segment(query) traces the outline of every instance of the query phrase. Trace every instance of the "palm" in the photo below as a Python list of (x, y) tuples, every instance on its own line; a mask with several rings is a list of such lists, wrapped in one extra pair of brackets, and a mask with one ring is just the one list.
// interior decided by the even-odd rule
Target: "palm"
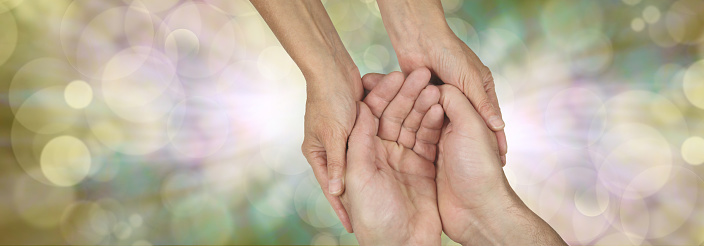
[[(451, 238), (455, 240), (464, 236), (464, 232), (469, 231), (465, 222), (470, 216), (470, 210), (482, 210), (486, 206), (492, 195), (501, 194), (495, 190), (502, 188), (501, 184), (504, 180), (495, 136), (486, 126), (479, 115), (471, 109), (471, 104), (450, 103), (454, 100), (466, 100), (457, 89), (446, 85), (441, 87), (443, 105), (450, 119), (443, 128), (438, 145), (438, 159), (437, 182), (439, 210), (443, 223), (443, 230)], [(446, 95), (453, 92), (455, 95), (454, 99)], [(459, 119), (454, 115), (462, 115)], [(453, 122), (453, 120), (462, 121), (464, 122)], [(485, 153), (496, 153), (491, 155)]]
[[(373, 89), (359, 105), (359, 115), (348, 140), (346, 190), (342, 197), (342, 201), (350, 215), (353, 228), (361, 243), (373, 242), (393, 245), (402, 244), (418, 244), (423, 245), (440, 243), (441, 225), (437, 204), (434, 161), (444, 115), (442, 108), (438, 103), (440, 95), (436, 87), (427, 85), (431, 73), (426, 70), (419, 70), (409, 75), (405, 82), (401, 73), (393, 73), (376, 82), (365, 81), (365, 87)], [(368, 86), (371, 82), (380, 86)]]
[[(433, 163), (425, 159), (410, 149), (406, 148), (395, 142), (383, 140), (375, 136), (371, 144), (363, 153), (355, 153), (349, 152), (350, 155), (371, 155), (374, 160), (374, 167), (358, 173), (360, 182), (349, 181), (347, 188), (353, 190), (348, 193), (365, 194), (366, 202), (355, 208), (351, 213), (360, 215), (359, 219), (372, 228), (385, 228), (392, 231), (405, 233), (389, 235), (401, 240), (411, 239), (416, 235), (428, 235), (439, 234), (441, 225), (437, 207), (435, 179), (435, 171)], [(367, 211), (358, 213), (355, 211)]]

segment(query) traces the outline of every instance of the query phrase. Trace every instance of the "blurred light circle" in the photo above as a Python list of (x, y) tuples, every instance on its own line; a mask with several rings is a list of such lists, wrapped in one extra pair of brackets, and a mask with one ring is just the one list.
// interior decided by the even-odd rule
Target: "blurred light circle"
[[(616, 232), (603, 236), (593, 242), (592, 242), (588, 244), (597, 245), (619, 245), (623, 246), (628, 245), (641, 245), (632, 242), (628, 235), (625, 234), (620, 232)], [(634, 0), (629, 0), (632, 1)]]
[(658, 21), (660, 22), (651, 23), (648, 27), (648, 33), (653, 42), (659, 46), (665, 48), (676, 46), (678, 42), (672, 35), (671, 33), (669, 25), (667, 21)]
[[(176, 78), (175, 69), (165, 56), (157, 51), (150, 52), (146, 49), (127, 49), (114, 57), (105, 68), (105, 77), (101, 84), (104, 101), (116, 115), (133, 122), (147, 122), (156, 121), (162, 118), (171, 111), (175, 104), (182, 98), (184, 93), (181, 84)], [(123, 70), (123, 64), (138, 64), (142, 65), (128, 70)]]
[(245, 1), (218, 0), (209, 0), (207, 3), (216, 7), (220, 10), (228, 14), (233, 15), (236, 17), (245, 16), (254, 16), (259, 14), (252, 4)]
[(223, 100), (235, 100), (242, 103), (251, 103), (251, 101), (257, 101), (258, 95), (256, 94), (270, 94), (265, 90), (270, 90), (274, 88), (267, 87), (259, 82), (264, 80), (263, 75), (258, 72), (257, 62), (247, 60), (243, 60), (234, 63), (225, 68), (220, 75), (217, 81), (216, 89), (225, 95)]
[(628, 5), (635, 5), (641, 2), (641, 0), (624, 0), (622, 1)]
[(667, 30), (673, 39), (677, 42), (688, 44), (694, 44), (704, 42), (704, 16), (700, 13), (704, 13), (704, 2), (697, 0), (679, 0), (671, 5), (665, 16), (665, 19)]
[[(152, 47), (154, 42), (155, 28), (159, 21), (150, 14), (138, 9), (130, 7), (114, 7), (103, 12), (91, 20), (80, 35), (75, 52), (73, 51), (69, 52), (69, 61), (72, 54), (76, 53), (74, 67), (84, 75), (90, 78), (99, 79), (101, 78), (114, 79), (117, 77), (107, 77), (102, 71), (114, 57), (124, 52), (125, 48), (136, 46), (141, 47), (148, 52), (152, 51)], [(133, 60), (128, 63), (122, 63), (118, 65), (126, 68), (120, 68), (120, 71), (126, 71), (129, 75), (129, 70), (138, 68), (149, 55), (138, 56), (142, 60)], [(128, 45), (117, 45), (127, 39)], [(122, 22), (115, 22), (115, 20), (125, 20)]]
[(193, 197), (197, 197), (193, 200), (204, 199), (205, 193), (204, 181), (202, 176), (197, 172), (182, 170), (184, 171), (176, 171), (165, 178), (162, 184), (161, 191), (161, 200), (166, 208), (175, 213), (178, 205), (184, 203)]
[(218, 197), (230, 207), (237, 206), (241, 206), (246, 199), (246, 183), (248, 182), (249, 178), (246, 172), (246, 163), (231, 163), (231, 160), (247, 160), (246, 156), (239, 154), (221, 160), (203, 165), (202, 171), (204, 176), (202, 182), (207, 189), (214, 197)]
[(574, 200), (575, 205), (577, 209), (581, 213), (587, 216), (593, 217), (602, 214), (606, 209), (609, 205), (609, 194), (608, 190), (598, 183), (585, 189), (579, 190), (575, 193)]
[(231, 214), (227, 207), (222, 204), (218, 201), (208, 196), (202, 197), (192, 197), (177, 205), (174, 209), (174, 214), (171, 219), (171, 234), (177, 244), (199, 244), (203, 245), (224, 244), (228, 243), (234, 228), (233, 219)]
[(390, 59), (390, 55), (388, 50), (383, 46), (374, 44), (370, 46), (365, 50), (364, 55), (364, 65), (369, 69), (373, 71), (377, 71), (381, 72), (389, 63)]
[(505, 121), (509, 121), (513, 115), (514, 110), (515, 98), (514, 90), (512, 84), (516, 82), (511, 80), (496, 72), (492, 72), (492, 76), (494, 80), (494, 84), (497, 97), (501, 110), (502, 117)]
[(689, 66), (685, 74), (683, 82), (683, 87), (684, 93), (688, 100), (695, 106), (701, 109), (704, 109), (704, 60), (700, 60), (695, 63)]
[(476, 51), (478, 56), (480, 56), (483, 63), (489, 67), (497, 67), (501, 64), (510, 63), (514, 61), (518, 61), (518, 64), (524, 64), (529, 62), (526, 60), (528, 51), (521, 38), (511, 31), (503, 29), (494, 28), (490, 28), (479, 33), (480, 43), (480, 48)]
[(684, 141), (681, 148), (681, 154), (684, 160), (688, 163), (694, 165), (701, 165), (704, 161), (704, 138), (697, 136), (691, 136)]
[(178, 153), (190, 158), (202, 158), (213, 154), (222, 148), (230, 135), (230, 120), (225, 108), (218, 103), (209, 99), (203, 98), (191, 98), (183, 101), (176, 106), (171, 112), (167, 125), (167, 131), (172, 145)]
[(11, 12), (5, 12), (9, 9), (7, 5), (8, 0), (3, 0), (0, 4), (0, 24), (3, 28), (3, 34), (0, 38), (0, 66), (2, 66), (11, 56), (14, 52), (16, 47), (18, 36), (18, 30), (16, 22), (14, 16)]
[(647, 203), (642, 199), (636, 198), (630, 199), (622, 197), (620, 204), (620, 210), (619, 214), (621, 230), (633, 245), (640, 245), (643, 241), (652, 223), (648, 209)]
[(558, 143), (565, 146), (575, 148), (585, 148), (594, 144), (596, 140), (602, 135), (606, 124), (605, 120), (600, 116), (605, 109), (603, 102), (599, 95), (591, 89), (582, 87), (574, 87), (565, 89), (554, 95), (548, 104), (545, 114), (545, 128), (552, 138)]
[[(22, 175), (17, 180), (14, 187), (14, 192), (12, 197), (17, 213), (24, 221), (33, 226), (41, 228), (51, 228), (59, 225), (63, 211), (71, 205), (75, 201), (76, 197), (74, 189), (70, 187), (58, 187), (41, 183), (28, 176)], [(42, 173), (39, 169), (33, 169), (28, 172)]]
[[(549, 40), (561, 46), (566, 46), (575, 40), (572, 36), (576, 30), (588, 32), (593, 32), (600, 33), (603, 26), (603, 16), (604, 12), (598, 2), (594, 1), (583, 1), (579, 3), (559, 0), (552, 0), (544, 5), (540, 17), (540, 23), (546, 33)], [(592, 40), (583, 40), (583, 42), (589, 42)]]
[(572, 37), (573, 38), (567, 47), (567, 50), (570, 57), (570, 63), (575, 73), (582, 75), (588, 75), (597, 74), (605, 70), (610, 65), (613, 58), (613, 50), (610, 39), (606, 36), (600, 33), (591, 31), (587, 31), (583, 32), (575, 32)]
[(331, 1), (325, 5), (325, 7), (335, 28), (341, 32), (347, 32), (351, 33), (365, 26), (371, 14), (366, 4), (361, 1)]
[(657, 7), (650, 5), (643, 10), (643, 19), (647, 22), (652, 24), (660, 20), (661, 15), (660, 11)]
[(645, 22), (640, 18), (634, 18), (631, 22), (631, 27), (634, 31), (638, 32), (642, 31), (645, 27)]
[(136, 228), (141, 227), (141, 226), (143, 222), (143, 217), (138, 214), (131, 214), (129, 218), (129, 224), (134, 228)]
[(64, 91), (64, 97), (68, 105), (76, 109), (80, 109), (84, 108), (89, 105), (93, 98), (93, 91), (90, 85), (84, 81), (78, 80), (74, 80), (67, 85)]
[(452, 13), (460, 9), (462, 6), (463, 1), (459, 0), (443, 0), (441, 1), (443, 9), (446, 14)]
[(605, 134), (600, 147), (609, 152), (599, 170), (599, 180), (612, 192), (626, 198), (646, 197), (658, 191), (667, 181), (670, 177), (669, 171), (672, 166), (672, 152), (669, 144), (659, 131), (647, 125), (635, 123), (622, 123), (612, 128)]
[(266, 192), (261, 191), (263, 190), (262, 184), (253, 185), (249, 184), (247, 195), (247, 197), (251, 205), (255, 207), (259, 212), (272, 217), (285, 217), (293, 213), (294, 213), (293, 203), (294, 189), (288, 182), (280, 181), (273, 184), (268, 184), (266, 188)]
[(107, 105), (100, 100), (94, 100), (85, 110), (86, 117), (92, 133), (101, 143), (111, 150), (130, 155), (142, 155), (154, 152), (169, 143), (166, 133), (166, 116), (153, 121), (141, 122), (128, 121), (115, 115)]
[(80, 245), (88, 244), (93, 245), (97, 244), (102, 241), (104, 235), (101, 228), (94, 227), (92, 222), (95, 215), (100, 214), (101, 206), (96, 203), (90, 202), (79, 202), (66, 209), (63, 214), (61, 224), (61, 232), (64, 238), (69, 244)]
[(128, 224), (124, 222), (117, 222), (112, 228), (112, 233), (117, 239), (122, 240), (128, 239), (132, 234), (132, 229), (129, 224)]
[[(673, 102), (666, 98), (662, 96), (652, 97), (650, 104), (650, 109), (651, 113), (656, 121), (666, 126), (679, 126), (685, 121), (685, 117), (679, 109)], [(686, 127), (682, 127), (684, 132), (688, 132), (688, 129)]]
[(257, 61), (258, 68), (262, 76), (268, 79), (273, 80), (277, 80), (286, 78), (291, 72), (295, 65), (293, 61), (283, 48), (280, 46), (271, 46), (262, 51), (259, 56), (258, 63)]
[(321, 232), (319, 233), (318, 233), (313, 237), (311, 241), (311, 245), (338, 245), (337, 237), (330, 233), (326, 232)]
[[(449, 17), (451, 18), (446, 18), (447, 23), (455, 35), (459, 38), (473, 50), (480, 50), (479, 36), (474, 27), (466, 21), (460, 18)], [(461, 1), (457, 1), (460, 5), (461, 5)]]
[(15, 114), (15, 119), (28, 129), (37, 133), (46, 134), (53, 134), (61, 132), (74, 125), (79, 116), (79, 112), (67, 104), (64, 98), (64, 87), (56, 86), (37, 91), (24, 101)]
[(198, 54), (200, 46), (198, 38), (193, 32), (187, 29), (178, 29), (173, 31), (167, 36), (165, 46), (166, 54), (173, 60), (177, 61), (181, 59), (185, 59), (194, 56)]
[(72, 136), (65, 135), (57, 137), (48, 142), (42, 151), (41, 156), (41, 165), (42, 171), (47, 178), (56, 185), (61, 186), (72, 186), (82, 181), (87, 175), (90, 169), (91, 163), (91, 155), (88, 149), (82, 141)]
[[(169, 46), (169, 36), (173, 31), (184, 29), (193, 33), (198, 39), (198, 50), (191, 50), (189, 57), (182, 57), (178, 60), (174, 60), (177, 64), (177, 71), (179, 75), (190, 78), (206, 78), (219, 72), (228, 65), (235, 60), (243, 59), (247, 50), (245, 37), (239, 23), (214, 6), (204, 2), (186, 2), (169, 12), (158, 32), (159, 42)], [(190, 36), (190, 42), (194, 41)]]
[(142, 8), (151, 12), (158, 13), (172, 8), (178, 4), (180, 0), (162, 0), (158, 1), (140, 0), (121, 0), (131, 6), (137, 8)]
[[(574, 231), (574, 238), (581, 244), (588, 244), (600, 235), (601, 235), (610, 228), (611, 222), (615, 213), (609, 211), (605, 211), (600, 214), (593, 216), (586, 215), (583, 211), (597, 212), (591, 209), (584, 210), (583, 203), (577, 201), (576, 202), (577, 211), (573, 211), (570, 219), (572, 221), (571, 225)], [(604, 207), (605, 210), (609, 207)]]
[(45, 57), (32, 60), (21, 66), (16, 72), (9, 87), (8, 96), (10, 107), (15, 114), (22, 103), (36, 92), (47, 88), (59, 86), (63, 87), (69, 82), (80, 76), (71, 65), (64, 61), (54, 58)]
[[(651, 223), (648, 229), (647, 238), (661, 238), (669, 235), (678, 229), (683, 226), (690, 226), (693, 224), (692, 217), (693, 212), (704, 204), (698, 201), (702, 194), (701, 190), (704, 186), (704, 181), (695, 173), (683, 167), (675, 166), (672, 171), (672, 177), (662, 189), (658, 192), (649, 200), (662, 202), (648, 202), (648, 211)], [(686, 244), (695, 243), (696, 242), (690, 242)]]

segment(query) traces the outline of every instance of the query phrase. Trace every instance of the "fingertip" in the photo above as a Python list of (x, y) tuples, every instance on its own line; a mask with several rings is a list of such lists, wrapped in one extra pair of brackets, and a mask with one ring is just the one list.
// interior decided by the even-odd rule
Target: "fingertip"
[(504, 121), (503, 120), (500, 116), (496, 115), (492, 116), (491, 115), (488, 119), (488, 124), (492, 130), (493, 131), (500, 131), (504, 129), (505, 125)]
[(384, 76), (383, 74), (375, 73), (367, 73), (369, 74), (365, 74), (362, 78), (363, 88), (370, 91), (377, 86)]
[(342, 194), (344, 190), (344, 179), (340, 178), (332, 178), (334, 179), (330, 179), (328, 183), (329, 193), (334, 196), (338, 196)]
[(506, 164), (506, 157), (507, 156), (504, 155), (500, 156), (500, 158), (502, 163), (502, 167), (504, 167)]

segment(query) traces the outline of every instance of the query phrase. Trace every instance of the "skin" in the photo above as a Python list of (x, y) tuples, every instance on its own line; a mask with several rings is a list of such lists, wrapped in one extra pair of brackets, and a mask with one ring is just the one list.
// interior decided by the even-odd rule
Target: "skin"
[(305, 0), (279, 1), (251, 0), (251, 2), (267, 23), (288, 53), (300, 68), (306, 80), (307, 92), (304, 141), (301, 148), (304, 155), (311, 166), (317, 180), (320, 184), (323, 192), (348, 232), (353, 232), (348, 216), (338, 196), (344, 192), (344, 177), (347, 142), (356, 118), (356, 102), (361, 100), (364, 92), (359, 71), (347, 52), (321, 2)]
[[(338, 196), (345, 192), (346, 149), (347, 142), (358, 113), (355, 102), (362, 99), (364, 92), (359, 71), (347, 52), (320, 0), (294, 0), (280, 1), (250, 0), (301, 70), (306, 80), (307, 92), (305, 123), (305, 137), (301, 148), (328, 200), (348, 232), (353, 232), (347, 213)], [(501, 116), (490, 71), (462, 41), (449, 29), (439, 0), (378, 0), (382, 18), (397, 55), (402, 70), (405, 75), (418, 68), (427, 67), (431, 73), (447, 83), (461, 89), (481, 114), (487, 124), (496, 134), (502, 160), (505, 164), (506, 143)], [(397, 137), (395, 132), (389, 132), (398, 122), (380, 127), (384, 138), (397, 140), (405, 146), (413, 144), (413, 134), (399, 130)], [(382, 75), (370, 75), (368, 80), (380, 80)]]
[(523, 203), (510, 186), (502, 170), (499, 151), (494, 133), (485, 127), (481, 117), (474, 109), (472, 105), (456, 87), (444, 85), (440, 86), (441, 96), (440, 102), (447, 116), (438, 145), (437, 173), (436, 180), (437, 184), (439, 212), (442, 220), (443, 230), (451, 239), (464, 245), (566, 245), (557, 233), (544, 221), (534, 213)]
[[(411, 74), (404, 84), (403, 77), (396, 74), (387, 75), (369, 94), (359, 105), (359, 115), (349, 139), (347, 180), (347, 191), (340, 197), (351, 217), (351, 222), (360, 244), (365, 245), (440, 245), (441, 221), (438, 213), (434, 162), (437, 142), (439, 140), (444, 114), (438, 102), (440, 94), (436, 86), (426, 86), (430, 76), (428, 70), (420, 70)], [(414, 135), (411, 143), (410, 135), (403, 144), (400, 137), (396, 137), (397, 141), (383, 140), (380, 135), (398, 136), (403, 132)], [(401, 119), (392, 115), (403, 115)]]

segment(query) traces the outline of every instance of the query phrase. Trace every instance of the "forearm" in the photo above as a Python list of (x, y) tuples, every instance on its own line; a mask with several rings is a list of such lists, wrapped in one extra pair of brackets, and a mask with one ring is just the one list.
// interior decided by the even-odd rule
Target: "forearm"
[[(324, 68), (331, 68), (347, 71), (357, 69), (339, 37), (322, 3), (318, 0), (291, 0), (281, 1), (251, 0), (251, 2), (265, 20), (285, 49), (301, 70), (306, 77), (317, 76), (317, 73), (326, 72)], [(307, 81), (318, 81), (309, 79)]]
[(492, 211), (485, 211), (470, 219), (471, 223), (463, 238), (466, 240), (460, 243), (465, 246), (470, 245), (566, 245), (557, 232), (538, 216), (529, 209), (511, 189), (507, 198), (511, 201), (497, 203), (497, 205), (492, 207)]
[(382, 20), (394, 47), (399, 52), (410, 49), (416, 49), (411, 46), (423, 46), (433, 37), (449, 35), (453, 34), (446, 22), (442, 5), (440, 0), (378, 0), (377, 2), (382, 16)]

